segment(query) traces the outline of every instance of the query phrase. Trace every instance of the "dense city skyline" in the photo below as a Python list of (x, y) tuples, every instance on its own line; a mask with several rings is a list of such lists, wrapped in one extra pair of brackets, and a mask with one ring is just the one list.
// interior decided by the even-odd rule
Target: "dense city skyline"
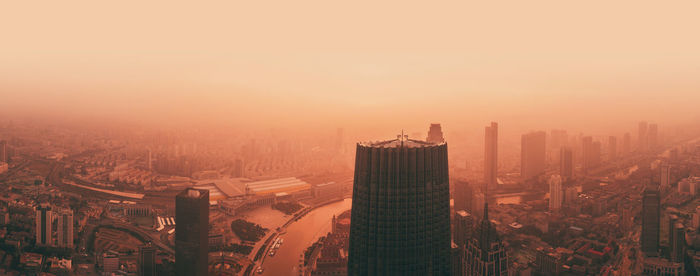
[(291, 2), (100, 1), (72, 0), (46, 3), (20, 2), (2, 3), (0, 17), (0, 275), (23, 276), (209, 276), (363, 276), (367, 275), (516, 276), (686, 276), (700, 275), (700, 49), (698, 1), (579, 1), (536, 0), (510, 3), (463, 1), (432, 2), (303, 0)]

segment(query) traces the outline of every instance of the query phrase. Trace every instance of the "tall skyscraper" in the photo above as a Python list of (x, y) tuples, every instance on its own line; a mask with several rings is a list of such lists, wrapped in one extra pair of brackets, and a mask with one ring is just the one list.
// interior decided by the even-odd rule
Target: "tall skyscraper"
[(685, 230), (684, 226), (679, 222), (675, 222), (669, 230), (672, 234), (672, 240), (669, 241), (670, 253), (671, 261), (677, 263), (683, 263), (684, 261), (685, 250), (686, 248)]
[(563, 201), (562, 178), (558, 175), (552, 175), (548, 181), (550, 198), (549, 205), (549, 211), (555, 211), (560, 209)]
[(588, 136), (582, 138), (582, 168), (584, 172), (587, 172), (593, 165), (593, 142), (592, 137)]
[(499, 236), (495, 228), (492, 224), (488, 217), (488, 203), (485, 203), (483, 217), (480, 224), (477, 228), (474, 235), (468, 240), (465, 252), (465, 275), (476, 276), (508, 276), (508, 257), (505, 245)]
[(57, 247), (74, 248), (74, 238), (73, 234), (74, 230), (73, 219), (73, 211), (70, 209), (58, 209), (55, 215), (57, 218)]
[(674, 236), (674, 232), (673, 230), (677, 221), (678, 221), (678, 216), (674, 214), (668, 214), (668, 227), (667, 238), (668, 240), (669, 248), (672, 248), (673, 244)]
[(590, 154), (589, 154), (591, 165), (590, 167), (594, 167), (600, 165), (601, 161), (601, 154), (602, 150), (601, 147), (601, 143), (598, 141), (593, 141), (592, 146)]
[(643, 152), (647, 151), (648, 145), (648, 126), (646, 121), (643, 121), (639, 123), (638, 128), (638, 140), (637, 147), (638, 151)]
[(3, 162), (8, 163), (7, 145), (7, 141), (3, 140), (1, 141), (0, 142), (0, 162)]
[(496, 122), (492, 122), (490, 126), (485, 127), (485, 158), (484, 171), (485, 175), (484, 177), (487, 189), (491, 187), (495, 187), (497, 184), (498, 155), (498, 125)]
[(657, 147), (658, 143), (658, 125), (656, 124), (649, 124), (648, 129), (648, 139), (647, 137), (648, 143), (648, 147), (649, 149), (653, 149)]
[(451, 247), (448, 160), (447, 143), (432, 143), (416, 140), (412, 140), (399, 136), (398, 139), (379, 142), (357, 144), (349, 244), (348, 275), (449, 275), (451, 270), (450, 261)]
[(36, 208), (36, 244), (46, 246), (52, 246), (52, 220), (53, 218), (51, 208), (48, 204), (42, 204)]
[(208, 241), (209, 219), (209, 191), (191, 188), (187, 188), (176, 196), (176, 226), (175, 239), (176, 275), (183, 275), (204, 276), (208, 275)]
[(562, 147), (560, 150), (560, 174), (564, 180), (572, 179), (573, 175), (574, 166), (573, 163), (573, 153), (571, 148), (566, 147)]
[(463, 261), (464, 257), (463, 256), (464, 250), (453, 241), (451, 244), (451, 275), (454, 276), (461, 275), (459, 276), (464, 275), (464, 265)]
[(460, 248), (464, 248), (468, 239), (472, 237), (474, 224), (474, 217), (470, 214), (464, 210), (460, 210), (456, 212), (455, 217), (454, 233), (453, 237), (454, 241)]
[(546, 165), (546, 133), (542, 131), (534, 132), (521, 135), (521, 179), (525, 181), (532, 179), (544, 173)]
[(588, 136), (582, 138), (582, 167), (584, 172), (588, 172), (592, 168), (596, 167), (600, 164), (601, 150), (601, 144), (597, 141), (593, 141), (592, 137)]
[(666, 164), (662, 164), (660, 167), (660, 188), (662, 189), (666, 189), (670, 188), (670, 184), (671, 180), (670, 181), (671, 173), (671, 169), (670, 165)]
[(607, 150), (608, 156), (608, 160), (613, 160), (617, 159), (617, 137), (613, 136), (609, 136), (608, 141), (608, 152)]
[(622, 150), (622, 154), (626, 155), (630, 153), (631, 149), (631, 137), (630, 133), (625, 133), (623, 137)]
[(641, 243), (641, 250), (648, 256), (657, 256), (659, 249), (660, 227), (660, 194), (658, 188), (652, 185), (647, 186), (643, 192), (642, 205), (642, 231), (640, 239)]
[(455, 210), (465, 210), (470, 213), (472, 209), (473, 189), (466, 180), (456, 180), (455, 182), (453, 191), (454, 207)]
[(441, 129), (441, 125), (438, 123), (433, 123), (432, 125), (431, 123), (428, 133), (428, 137), (427, 135), (426, 141), (430, 143), (441, 143), (445, 141), (443, 135), (443, 133)]
[(138, 270), (140, 276), (156, 276), (156, 264), (155, 260), (156, 256), (156, 248), (150, 244), (147, 244), (139, 247)]

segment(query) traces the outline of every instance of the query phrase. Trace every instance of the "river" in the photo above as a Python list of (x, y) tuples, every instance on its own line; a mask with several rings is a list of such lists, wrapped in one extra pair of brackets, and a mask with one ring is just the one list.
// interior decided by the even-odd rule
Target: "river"
[(294, 222), (287, 227), (287, 232), (281, 236), (285, 240), (274, 257), (266, 256), (263, 266), (264, 270), (263, 275), (298, 275), (298, 267), (301, 255), (305, 249), (316, 241), (319, 237), (324, 236), (331, 230), (331, 223), (333, 215), (337, 215), (351, 208), (351, 199), (346, 199), (313, 210), (298, 221)]

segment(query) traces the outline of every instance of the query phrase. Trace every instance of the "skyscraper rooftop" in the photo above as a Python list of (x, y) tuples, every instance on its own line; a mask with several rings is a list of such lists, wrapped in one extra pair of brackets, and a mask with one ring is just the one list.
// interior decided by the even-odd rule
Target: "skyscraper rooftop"
[(398, 138), (391, 140), (379, 141), (361, 142), (357, 144), (366, 147), (373, 147), (390, 148), (401, 147), (416, 148), (433, 146), (445, 144), (445, 142), (433, 143), (420, 140), (408, 139), (409, 138), (399, 139)]

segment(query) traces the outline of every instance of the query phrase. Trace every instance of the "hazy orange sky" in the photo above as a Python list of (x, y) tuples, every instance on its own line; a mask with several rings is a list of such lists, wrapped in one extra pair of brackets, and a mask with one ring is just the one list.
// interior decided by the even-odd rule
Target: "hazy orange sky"
[(496, 120), (527, 129), (575, 126), (579, 128), (612, 127), (617, 124), (633, 125), (636, 121), (681, 122), (699, 119), (700, 85), (700, 1), (408, 1), (53, 1), (37, 3), (32, 1), (5, 1), (0, 8), (0, 115), (35, 114), (70, 117), (108, 118), (150, 122), (167, 121), (252, 124), (264, 126), (311, 125), (380, 128), (391, 126), (425, 128), (428, 122), (441, 122), (456, 128), (468, 126), (482, 128), (488, 121)]

